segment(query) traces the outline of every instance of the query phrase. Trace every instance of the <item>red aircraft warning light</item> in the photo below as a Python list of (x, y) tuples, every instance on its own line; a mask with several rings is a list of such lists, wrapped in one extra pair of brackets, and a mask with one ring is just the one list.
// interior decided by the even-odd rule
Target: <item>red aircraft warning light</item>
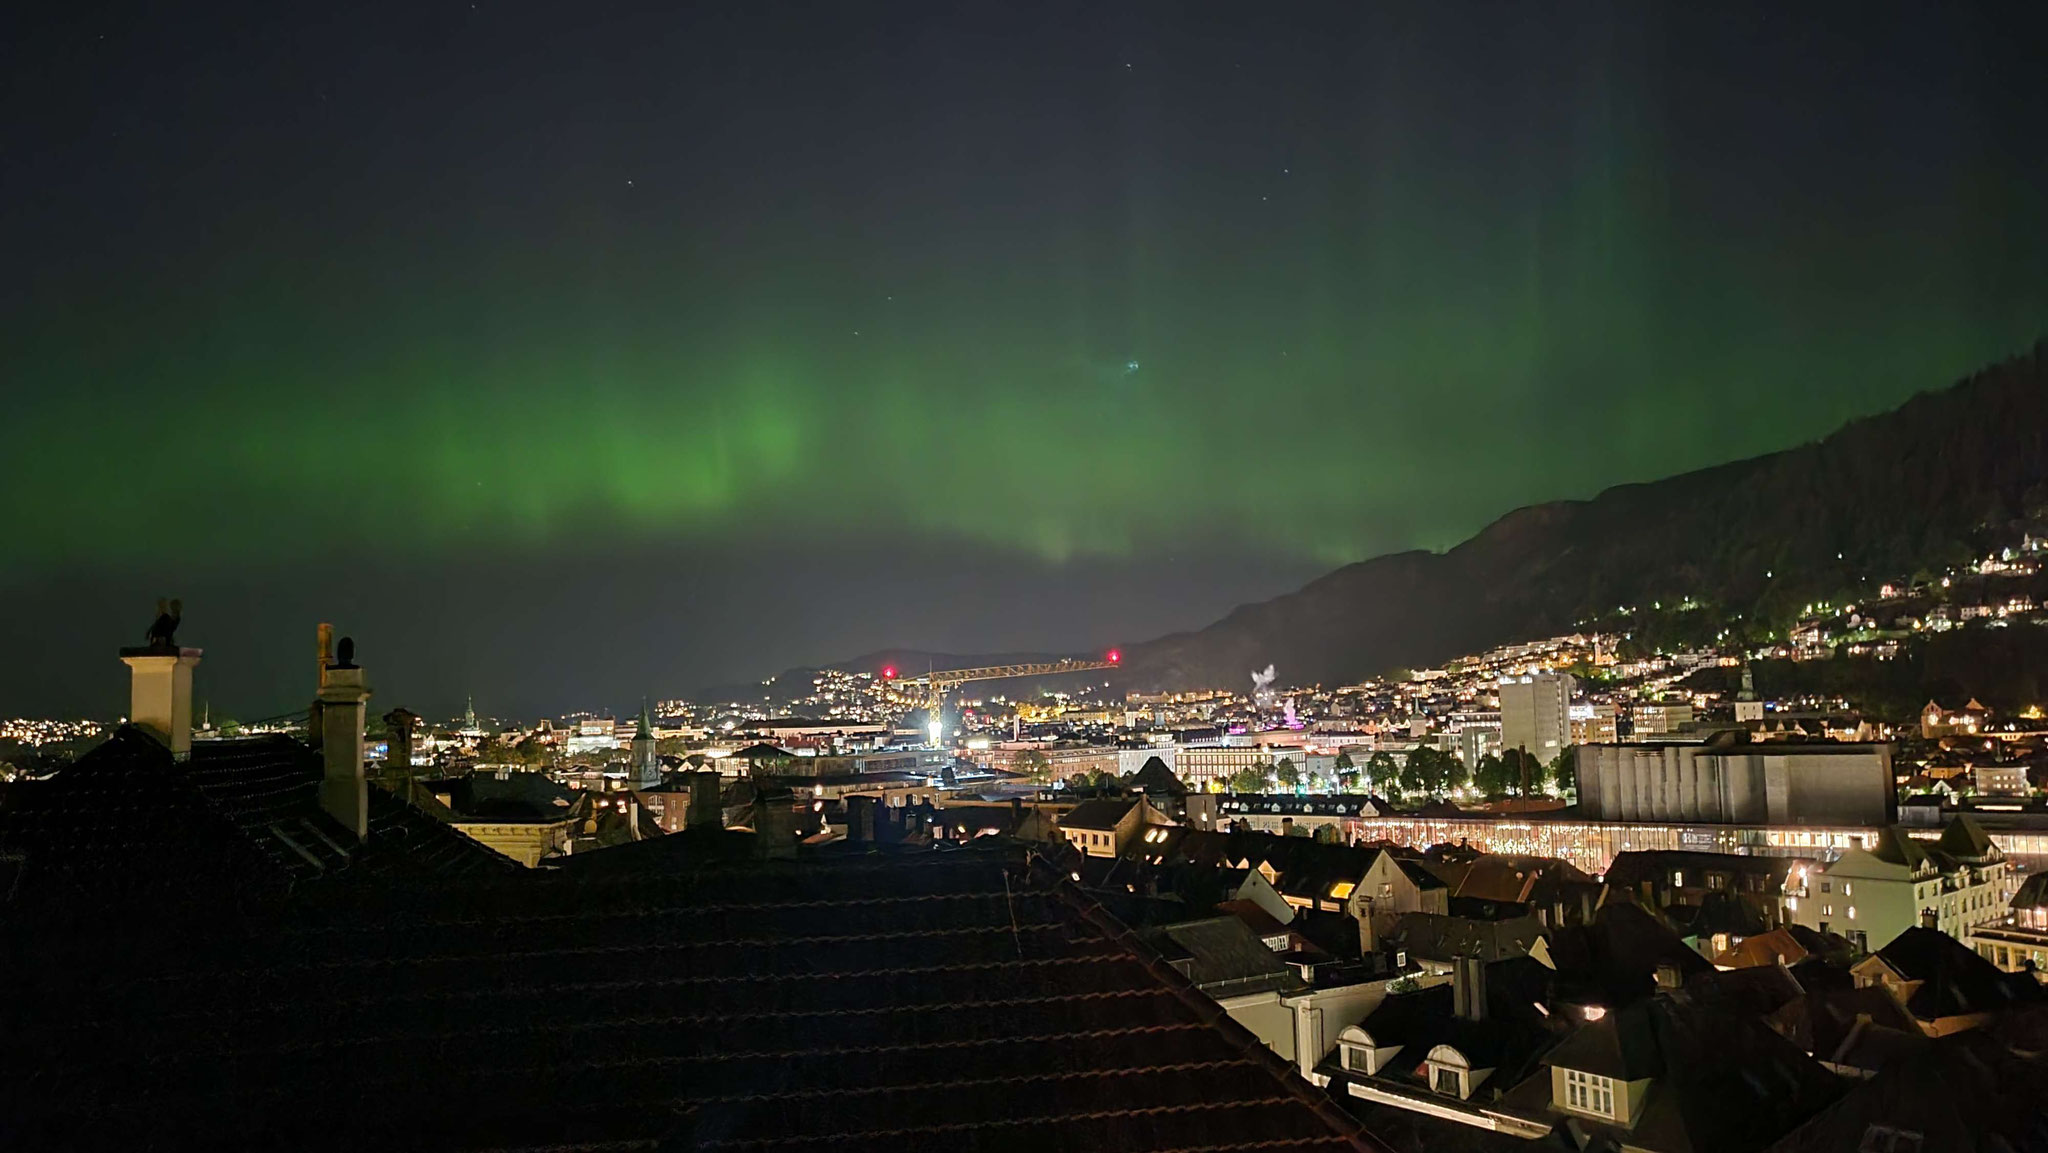
[(882, 671), (882, 676), (886, 679), (895, 679), (897, 675), (897, 669), (893, 666), (887, 666)]
[(1121, 658), (1120, 650), (1114, 649), (1110, 649), (1106, 655), (1106, 659), (1112, 664), (1119, 663)]

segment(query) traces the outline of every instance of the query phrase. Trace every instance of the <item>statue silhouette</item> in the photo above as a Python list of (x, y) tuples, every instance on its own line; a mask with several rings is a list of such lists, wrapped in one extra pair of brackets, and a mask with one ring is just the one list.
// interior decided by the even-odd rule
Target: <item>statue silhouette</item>
[(176, 648), (175, 633), (181, 621), (182, 605), (180, 600), (159, 598), (157, 603), (158, 614), (146, 633), (146, 644), (152, 648)]

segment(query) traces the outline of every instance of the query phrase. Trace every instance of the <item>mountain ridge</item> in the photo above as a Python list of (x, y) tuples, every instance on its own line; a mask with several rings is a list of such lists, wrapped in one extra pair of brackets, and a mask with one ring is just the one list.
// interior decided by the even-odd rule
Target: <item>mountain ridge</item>
[(1208, 626), (1129, 646), (1124, 682), (1136, 688), (1182, 688), (1237, 683), (1252, 669), (1275, 664), (1283, 684), (1342, 683), (1402, 667), (1423, 666), (1502, 643), (1570, 630), (1589, 616), (1654, 597), (1700, 596), (1742, 620), (1775, 621), (1806, 600), (1856, 593), (1877, 578), (1958, 559), (1976, 538), (2048, 503), (2048, 343), (1943, 387), (1921, 392), (1890, 411), (1853, 419), (1824, 438), (1655, 480), (1615, 485), (1590, 498), (1544, 502), (1511, 510), (1445, 552), (1406, 550), (1348, 564), (1279, 597), (1238, 607)]

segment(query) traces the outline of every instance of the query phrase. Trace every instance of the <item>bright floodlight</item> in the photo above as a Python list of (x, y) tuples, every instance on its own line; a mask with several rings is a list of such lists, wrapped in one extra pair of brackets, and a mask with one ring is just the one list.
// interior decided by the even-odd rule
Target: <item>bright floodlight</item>
[(928, 729), (930, 736), (930, 744), (934, 747), (940, 746), (943, 733), (943, 725), (942, 721), (935, 719), (928, 723)]

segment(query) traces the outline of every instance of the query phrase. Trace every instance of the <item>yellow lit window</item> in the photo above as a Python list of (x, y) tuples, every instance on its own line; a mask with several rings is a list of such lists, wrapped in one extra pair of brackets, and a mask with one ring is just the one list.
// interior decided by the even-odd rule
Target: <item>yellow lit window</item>
[(1332, 885), (1329, 895), (1333, 898), (1340, 900), (1348, 898), (1354, 890), (1355, 883), (1347, 881), (1340, 881)]

